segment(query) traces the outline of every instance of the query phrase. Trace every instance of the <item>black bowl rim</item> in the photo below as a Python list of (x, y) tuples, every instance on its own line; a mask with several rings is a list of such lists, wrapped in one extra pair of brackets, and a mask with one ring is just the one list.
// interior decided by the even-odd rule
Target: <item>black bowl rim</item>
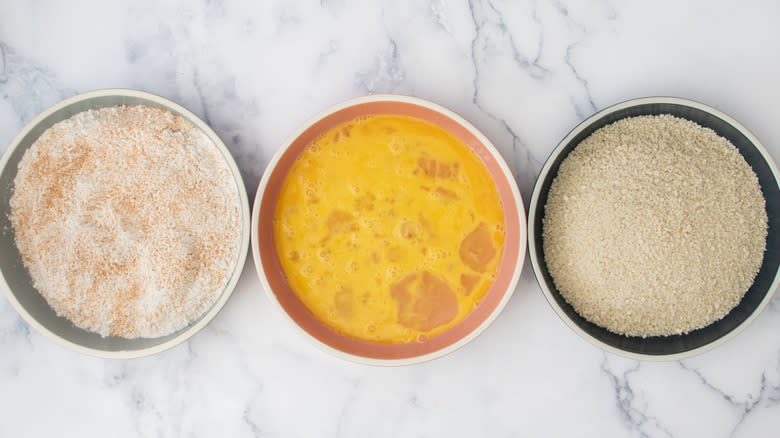
[(547, 284), (542, 274), (545, 269), (536, 254), (537, 246), (534, 237), (538, 231), (534, 220), (535, 214), (540, 207), (539, 203), (543, 182), (549, 173), (555, 161), (571, 141), (581, 132), (604, 117), (615, 112), (637, 106), (651, 104), (672, 104), (690, 107), (709, 113), (721, 119), (732, 126), (747, 138), (766, 161), (776, 181), (780, 181), (778, 168), (766, 149), (752, 133), (734, 118), (708, 105), (689, 99), (667, 96), (650, 96), (627, 100), (610, 106), (595, 113), (577, 125), (560, 141), (547, 158), (537, 177), (528, 209), (528, 252), (536, 279), (548, 303), (560, 318), (579, 336), (602, 350), (630, 359), (649, 361), (669, 361), (685, 359), (704, 353), (730, 340), (746, 328), (763, 310), (772, 298), (780, 282), (780, 276), (776, 271), (773, 280), (763, 299), (753, 312), (731, 331), (704, 345), (685, 351), (666, 354), (646, 354), (627, 351), (601, 341), (583, 329), (566, 314), (555, 299), (556, 289)]

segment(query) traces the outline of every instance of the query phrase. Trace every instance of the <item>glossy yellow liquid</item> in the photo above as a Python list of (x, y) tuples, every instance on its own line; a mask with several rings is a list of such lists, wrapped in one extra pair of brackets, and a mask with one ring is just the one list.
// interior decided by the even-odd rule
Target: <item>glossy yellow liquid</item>
[(436, 125), (413, 117), (397, 115), (377, 115), (356, 119), (333, 128), (307, 146), (293, 165), (282, 186), (275, 212), (274, 233), (276, 248), (292, 290), (318, 319), (344, 335), (376, 343), (393, 344), (414, 342), (440, 334), (463, 320), (480, 302), (493, 282), (502, 256), (505, 236), (503, 209), (494, 183), (483, 163), (461, 140)]

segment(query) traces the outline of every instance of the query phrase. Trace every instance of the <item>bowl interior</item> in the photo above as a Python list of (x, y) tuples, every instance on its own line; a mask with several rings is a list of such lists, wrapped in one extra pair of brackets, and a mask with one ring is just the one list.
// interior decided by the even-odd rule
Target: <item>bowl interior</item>
[[(157, 101), (140, 96), (106, 95), (100, 95), (86, 99), (78, 100), (58, 109), (44, 118), (22, 137), (13, 151), (9, 151), (6, 164), (0, 174), (0, 256), (0, 270), (11, 294), (32, 319), (56, 337), (80, 347), (90, 350), (85, 352), (98, 355), (102, 352), (137, 352), (126, 356), (140, 356), (141, 351), (160, 346), (184, 335), (208, 315), (213, 316), (210, 308), (199, 318), (180, 330), (167, 336), (155, 338), (126, 339), (112, 336), (104, 337), (77, 327), (66, 318), (58, 316), (34, 287), (30, 276), (22, 261), (21, 256), (15, 244), (13, 229), (9, 218), (10, 210), (9, 202), (12, 195), (19, 162), (26, 151), (46, 129), (57, 123), (85, 110), (122, 105), (145, 105), (169, 110), (196, 126), (198, 122), (189, 114), (182, 113)], [(231, 276), (237, 276), (242, 267), (237, 262), (244, 257), (248, 242), (246, 238), (237, 257), (236, 266)], [(234, 172), (239, 193), (243, 187), (240, 176)], [(241, 208), (245, 223), (248, 215), (248, 205)], [(229, 287), (222, 291), (223, 295), (235, 282), (229, 282)], [(233, 160), (228, 154), (225, 159)], [(222, 301), (220, 297), (215, 304)]]
[[(521, 201), (512, 177), (498, 154), (471, 129), (451, 117), (424, 105), (399, 101), (370, 101), (349, 106), (328, 114), (310, 125), (283, 150), (276, 165), (271, 169), (262, 196), (257, 219), (257, 234), (261, 276), (265, 277), (276, 300), (293, 322), (317, 341), (352, 357), (386, 360), (404, 359), (425, 356), (457, 345), (489, 320), (507, 294), (511, 294), (524, 254), (526, 233)], [(372, 114), (397, 114), (413, 116), (441, 126), (458, 137), (471, 147), (486, 166), (496, 184), (504, 210), (506, 236), (504, 252), (495, 282), (479, 306), (460, 323), (446, 332), (422, 342), (399, 345), (382, 345), (356, 340), (340, 334), (318, 320), (296, 296), (287, 283), (275, 248), (272, 223), (278, 196), (283, 180), (297, 157), (311, 141), (335, 125), (351, 120), (357, 117)]]
[[(540, 177), (535, 191), (539, 196), (529, 219), (534, 225), (534, 255), (540, 267), (537, 277), (549, 291), (556, 304), (575, 325), (596, 340), (620, 350), (641, 355), (658, 356), (682, 353), (708, 345), (737, 328), (754, 313), (771, 290), (780, 262), (780, 254), (777, 249), (780, 242), (780, 199), (777, 179), (768, 160), (742, 131), (723, 119), (702, 109), (678, 103), (665, 102), (640, 104), (610, 112), (595, 120), (555, 151), (550, 157), (551, 163), (547, 173)], [(579, 143), (601, 127), (627, 117), (660, 114), (669, 114), (695, 122), (702, 126), (713, 129), (716, 133), (730, 141), (739, 151), (757, 175), (766, 203), (768, 218), (768, 234), (763, 263), (753, 283), (738, 306), (722, 319), (708, 326), (683, 335), (641, 338), (618, 335), (585, 320), (565, 301), (557, 290), (545, 265), (542, 242), (542, 219), (550, 187), (563, 160)]]

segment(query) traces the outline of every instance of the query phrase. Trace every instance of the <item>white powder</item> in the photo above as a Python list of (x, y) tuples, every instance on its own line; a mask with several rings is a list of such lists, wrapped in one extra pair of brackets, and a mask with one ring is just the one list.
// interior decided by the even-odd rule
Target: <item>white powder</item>
[(543, 245), (545, 261), (556, 286), (565, 300), (584, 318), (615, 333), (642, 337), (685, 333), (708, 325), (722, 318), (738, 304), (752, 283), (762, 263), (767, 233), (767, 213), (756, 175), (734, 146), (711, 130), (689, 121), (666, 115), (623, 119), (598, 130), (578, 145), (562, 163), (550, 189), (543, 222)]
[(220, 152), (204, 134), (178, 116), (161, 109), (144, 106), (122, 106), (82, 112), (49, 128), (26, 152), (19, 165), (10, 205), (16, 243), (36, 287), (54, 310), (80, 327), (100, 334), (128, 338), (165, 336), (182, 328), (205, 312), (218, 298), (237, 259), (240, 240), (240, 204), (237, 187)]

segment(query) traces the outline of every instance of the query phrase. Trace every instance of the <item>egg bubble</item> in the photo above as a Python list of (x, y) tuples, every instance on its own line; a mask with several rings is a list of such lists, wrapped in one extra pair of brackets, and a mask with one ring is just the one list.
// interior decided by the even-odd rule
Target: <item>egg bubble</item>
[(410, 240), (415, 240), (420, 236), (422, 232), (422, 228), (420, 224), (416, 221), (410, 220), (401, 220), (399, 228), (398, 226), (397, 232), (403, 239)]
[(404, 145), (404, 143), (402, 139), (396, 137), (392, 137), (388, 142), (388, 147), (392, 153), (396, 154), (400, 152)]
[(318, 257), (321, 261), (325, 262), (329, 261), (331, 253), (329, 249), (324, 247), (318, 252)]

